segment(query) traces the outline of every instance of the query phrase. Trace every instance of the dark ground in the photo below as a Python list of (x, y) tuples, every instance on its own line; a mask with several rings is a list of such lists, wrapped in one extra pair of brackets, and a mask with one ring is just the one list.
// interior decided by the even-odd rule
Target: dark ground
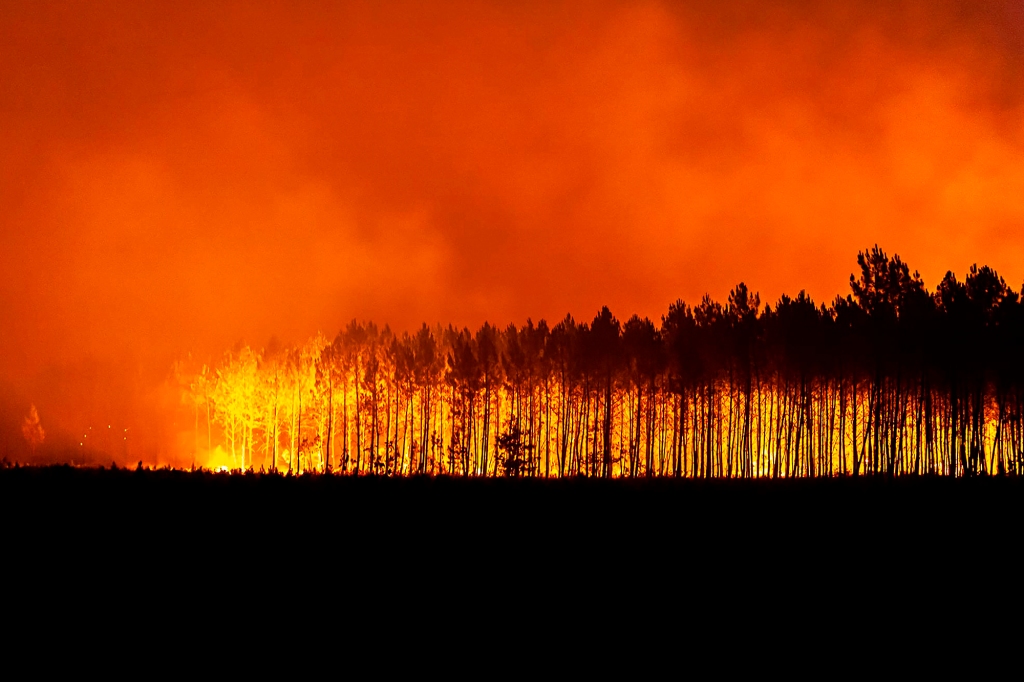
[(104, 561), (110, 556), (141, 569), (151, 560), (189, 565), (224, 562), (257, 568), (262, 559), (282, 553), (315, 556), (344, 573), (346, 568), (400, 562), (410, 567), (469, 558), (485, 572), (509, 563), (586, 570), (595, 566), (641, 567), (671, 574), (676, 567), (737, 568), (754, 571), (807, 560), (813, 572), (861, 562), (894, 568), (900, 563), (944, 562), (966, 554), (1010, 561), (1004, 553), (1019, 544), (1024, 516), (1024, 479), (861, 478), (778, 481), (577, 480), (412, 478), (406, 479), (192, 473), (180, 471), (78, 469), (59, 467), (0, 469), (0, 513), (8, 541), (68, 563)]
[[(140, 647), (155, 661), (178, 660), (177, 641), (188, 650), (235, 642), (229, 652), (340, 651), (377, 666), (437, 660), (437, 651), (483, 650), (506, 666), (529, 650), (599, 663), (610, 652), (629, 657), (709, 657), (720, 671), (746, 661), (796, 661), (812, 651), (836, 654), (827, 671), (846, 670), (870, 651), (886, 659), (894, 650), (930, 651), (928, 660), (946, 660), (948, 652), (1017, 650), (1022, 560), (1018, 558), (1024, 507), (1024, 479), (998, 478), (959, 480), (928, 478), (777, 481), (360, 479), (316, 476), (296, 477), (50, 467), (0, 469), (0, 581), (6, 621), (34, 640), (71, 642), (98, 635), (119, 658), (124, 641)], [(712, 656), (707, 641), (745, 655)], [(384, 645), (396, 651), (382, 658), (375, 652)], [(434, 653), (413, 655), (416, 646)]]
[(619, 632), (616, 647), (645, 647), (645, 633), (672, 633), (684, 625), (732, 643), (749, 631), (761, 638), (779, 636), (788, 650), (816, 637), (836, 646), (862, 646), (835, 625), (898, 640), (907, 632), (925, 634), (968, 623), (1018, 622), (1019, 612), (1009, 599), (1020, 591), (1023, 562), (1018, 558), (1024, 509), (1024, 479), (988, 478), (961, 480), (929, 478), (768, 481), (400, 479), (83, 469), (60, 467), (0, 469), (0, 580), (8, 599), (27, 599), (25, 610), (43, 633), (71, 618), (77, 633), (110, 611), (129, 632), (137, 622), (145, 636), (163, 623), (188, 622), (188, 636), (197, 641), (219, 641), (227, 628), (261, 646), (267, 632), (289, 631), (282, 623), (301, 624), (326, 647), (326, 631), (354, 624), (381, 641), (449, 641), (456, 627), (499, 651), (522, 644), (496, 639), (492, 626), (501, 623), (557, 640), (570, 631)]

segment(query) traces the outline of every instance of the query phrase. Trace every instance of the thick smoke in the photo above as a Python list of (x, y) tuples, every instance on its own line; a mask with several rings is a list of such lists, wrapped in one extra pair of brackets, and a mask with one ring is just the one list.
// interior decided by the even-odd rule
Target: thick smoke
[(722, 297), (740, 279), (770, 300), (805, 288), (820, 301), (843, 291), (857, 251), (875, 242), (906, 257), (932, 286), (947, 268), (963, 273), (972, 262), (989, 263), (1014, 285), (1024, 279), (1022, 90), (1024, 18), (1017, 2), (792, 3), (353, 3), (331, 10), (318, 3), (203, 3), (74, 5), (12, 2), (0, 8), (0, 363), (7, 424), (17, 427), (33, 401), (48, 429), (46, 447), (75, 449), (80, 431), (114, 422), (137, 430), (139, 446), (122, 451), (125, 458), (162, 456), (176, 427), (157, 418), (174, 399), (155, 390), (180, 352), (212, 355), (242, 338), (260, 345), (274, 333), (293, 341), (359, 316), (409, 329), (424, 320), (470, 324), (591, 314), (601, 305), (658, 318), (670, 300)]

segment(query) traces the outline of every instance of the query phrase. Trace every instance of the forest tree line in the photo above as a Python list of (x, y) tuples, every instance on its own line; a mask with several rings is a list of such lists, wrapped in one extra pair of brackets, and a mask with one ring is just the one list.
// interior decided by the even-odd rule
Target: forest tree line
[(859, 274), (850, 276), (851, 293), (819, 306), (804, 293), (762, 306), (758, 295), (739, 283), (722, 304), (706, 296), (696, 305), (675, 301), (658, 324), (635, 315), (622, 323), (603, 307), (589, 324), (568, 317), (551, 326), (543, 320), (500, 329), (487, 323), (475, 330), (423, 325), (414, 335), (353, 321), (332, 339), (320, 334), (298, 347), (235, 348), (214, 365), (180, 361), (174, 371), (194, 426), (195, 453), (200, 463), (218, 448), (230, 458), (231, 468), (343, 474), (497, 476), (547, 476), (802, 477), (875, 474), (936, 474), (956, 476), (1019, 473), (1024, 465), (1024, 302), (990, 267), (972, 267), (962, 282), (949, 271), (933, 292), (898, 256), (889, 257), (877, 247), (858, 255)]

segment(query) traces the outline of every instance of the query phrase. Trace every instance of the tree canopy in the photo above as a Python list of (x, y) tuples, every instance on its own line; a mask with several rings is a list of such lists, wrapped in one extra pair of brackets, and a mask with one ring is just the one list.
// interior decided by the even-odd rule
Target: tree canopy
[(551, 326), (544, 320), (500, 328), (486, 323), (477, 330), (424, 325), (412, 335), (353, 320), (332, 339), (319, 334), (299, 347), (235, 348), (217, 362), (177, 370), (186, 408), (193, 411), (199, 463), (217, 449), (230, 457), (230, 467), (384, 475), (774, 477), (926, 473), (958, 476), (1020, 472), (1024, 460), (1024, 302), (990, 267), (972, 267), (962, 282), (950, 271), (932, 292), (906, 263), (876, 247), (859, 254), (849, 293), (828, 305), (816, 303), (803, 291), (763, 307), (759, 295), (740, 282), (722, 304), (706, 296), (695, 306), (676, 300), (658, 323), (633, 314), (623, 325), (606, 306), (588, 324), (567, 317)]

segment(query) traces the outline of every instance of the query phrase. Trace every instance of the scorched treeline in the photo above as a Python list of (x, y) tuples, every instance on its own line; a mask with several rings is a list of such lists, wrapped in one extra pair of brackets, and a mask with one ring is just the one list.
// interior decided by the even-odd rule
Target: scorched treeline
[(635, 315), (622, 324), (604, 307), (588, 325), (567, 317), (551, 327), (544, 321), (499, 329), (486, 323), (476, 331), (437, 326), (403, 334), (353, 321), (332, 340), (320, 334), (296, 348), (235, 349), (214, 367), (182, 361), (175, 367), (194, 426), (195, 450), (201, 464), (220, 452), (230, 468), (393, 475), (774, 477), (924, 473), (964, 476), (983, 473), (1019, 473), (1024, 463), (1024, 302), (990, 267), (972, 267), (962, 283), (950, 271), (932, 293), (898, 256), (889, 257), (877, 247), (858, 255), (859, 277), (851, 276), (851, 294), (819, 307), (803, 292), (762, 308), (758, 296), (739, 283), (723, 305), (707, 296), (696, 306), (674, 302), (658, 326)]

